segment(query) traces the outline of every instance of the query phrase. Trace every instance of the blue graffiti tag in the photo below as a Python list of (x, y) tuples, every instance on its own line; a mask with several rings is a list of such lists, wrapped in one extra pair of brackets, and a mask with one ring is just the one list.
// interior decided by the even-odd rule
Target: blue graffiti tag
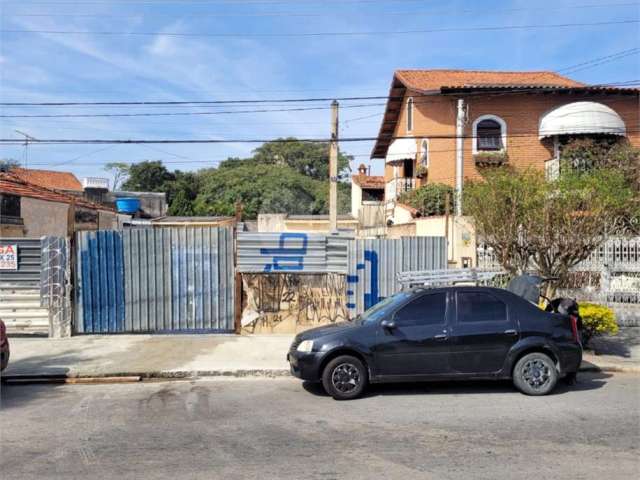
[[(367, 261), (370, 265), (370, 278), (369, 293), (364, 293), (364, 306), (366, 310), (380, 301), (380, 298), (378, 294), (378, 253), (372, 250), (364, 250), (364, 259), (365, 263), (360, 263), (356, 265), (356, 270), (365, 270)], [(355, 284), (359, 282), (359, 275), (347, 275), (347, 284)], [(356, 309), (356, 304), (352, 301), (346, 303), (347, 308), (352, 309)], [(355, 289), (351, 289), (347, 290), (347, 297), (355, 296)]]
[[(264, 272), (279, 271), (300, 271), (304, 270), (304, 257), (307, 252), (308, 236), (304, 233), (281, 233), (279, 239), (279, 248), (260, 248), (260, 254), (263, 255), (273, 256), (270, 264), (265, 265)], [(301, 246), (297, 245), (291, 247), (291, 239), (295, 242), (301, 240)], [(289, 239), (289, 245), (286, 244)]]

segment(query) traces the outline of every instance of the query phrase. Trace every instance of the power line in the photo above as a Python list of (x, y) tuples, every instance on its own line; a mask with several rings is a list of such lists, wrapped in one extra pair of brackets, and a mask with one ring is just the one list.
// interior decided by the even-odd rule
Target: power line
[[(60, 106), (187, 106), (237, 105), (254, 104), (279, 104), (302, 103), (341, 101), (391, 100), (404, 98), (401, 96), (379, 95), (363, 96), (321, 97), (286, 98), (280, 99), (199, 100), (183, 101), (114, 101), (72, 102), (0, 102), (0, 106), (14, 107), (21, 106), (51, 106), (55, 107)], [(640, 48), (633, 48), (590, 60), (555, 71), (555, 73), (614, 57), (613, 61), (628, 55), (640, 53)], [(621, 85), (627, 86), (637, 84), (640, 80), (636, 79), (624, 81), (593, 84), (582, 87), (568, 87), (558, 86), (558, 88), (590, 88), (613, 87)], [(518, 93), (538, 90), (534, 87), (518, 88), (497, 89), (495, 93)], [(411, 96), (433, 96), (429, 93), (416, 93)], [(490, 95), (492, 94), (482, 91), (480, 95)]]
[(551, 29), (600, 26), (634, 24), (640, 23), (640, 20), (627, 19), (616, 21), (585, 22), (571, 23), (549, 24), (512, 25), (473, 27), (449, 27), (433, 29), (428, 29), (393, 31), (369, 31), (299, 32), (295, 33), (287, 32), (253, 33), (254, 32), (232, 33), (159, 32), (134, 32), (100, 31), (50, 30), (44, 30), (36, 29), (30, 30), (8, 29), (0, 30), (0, 34), (27, 34), (80, 35), (127, 36), (152, 36), (193, 37), (239, 38), (256, 37), (260, 38), (279, 37), (299, 37), (350, 36), (374, 36), (407, 35), (433, 33), (471, 32), (494, 31), (506, 31), (540, 29)]
[[(332, 140), (329, 138), (279, 138), (275, 139), (38, 139), (29, 142), (32, 144), (61, 145), (76, 144), (214, 144), (245, 143), (249, 144), (256, 143), (290, 143), (294, 142), (307, 143), (327, 143)], [(346, 143), (376, 141), (380, 137), (348, 137), (344, 138), (340, 138), (339, 142)], [(455, 139), (459, 138), (468, 139), (478, 138), (477, 135), (464, 135), (460, 136), (452, 135), (429, 135), (428, 139)], [(538, 130), (526, 132), (512, 132), (508, 137), (522, 137), (538, 135)], [(384, 138), (387, 140), (410, 139), (421, 139), (425, 136), (389, 136)], [(0, 144), (18, 141), (14, 138), (12, 139), (0, 139)], [(605, 129), (610, 128), (607, 126), (593, 126), (596, 128)], [(640, 130), (632, 129), (627, 129), (627, 133), (635, 132)]]
[[(621, 2), (617, 3), (592, 4), (579, 4), (563, 5), (552, 8), (545, 7), (533, 8), (506, 8), (489, 10), (485, 9), (467, 9), (455, 10), (451, 9), (416, 11), (364, 11), (360, 10), (356, 11), (325, 12), (295, 12), (287, 11), (265, 12), (202, 12), (180, 15), (181, 18), (196, 17), (332, 17), (338, 15), (343, 16), (352, 14), (360, 17), (365, 16), (437, 16), (457, 16), (463, 14), (503, 14), (533, 11), (542, 11), (547, 12), (573, 9), (606, 8), (639, 6), (639, 2)], [(74, 13), (49, 13), (13, 13), (5, 14), (5, 17), (70, 18), (137, 18), (142, 14)], [(145, 18), (152, 17), (176, 17), (176, 13), (162, 13), (153, 12), (144, 14)]]
[[(293, 112), (319, 110), (327, 110), (331, 107), (317, 106), (319, 107), (304, 107), (281, 109), (265, 109), (243, 110), (221, 111), (193, 112), (149, 112), (127, 113), (84, 114), (36, 114), (14, 115), (0, 115), (0, 118), (91, 118), (114, 117), (143, 117), (166, 116), (202, 116), (256, 113)], [(347, 108), (360, 108), (385, 105), (385, 103), (370, 104), (350, 105), (341, 106), (342, 109)]]

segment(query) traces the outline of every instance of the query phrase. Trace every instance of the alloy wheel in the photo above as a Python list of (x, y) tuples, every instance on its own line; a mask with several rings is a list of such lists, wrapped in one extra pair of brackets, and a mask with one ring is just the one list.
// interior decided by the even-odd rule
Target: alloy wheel
[(335, 389), (343, 393), (349, 393), (358, 388), (361, 382), (361, 376), (359, 370), (355, 365), (348, 363), (342, 363), (335, 368), (332, 373), (332, 383)]

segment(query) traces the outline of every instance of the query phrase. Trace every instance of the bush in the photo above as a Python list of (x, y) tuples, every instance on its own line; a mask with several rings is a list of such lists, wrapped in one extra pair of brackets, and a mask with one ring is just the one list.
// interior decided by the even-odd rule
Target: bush
[(593, 337), (606, 334), (616, 334), (618, 331), (618, 326), (615, 320), (615, 315), (612, 309), (605, 306), (591, 303), (584, 303), (579, 305), (579, 313), (582, 319), (583, 329), (582, 333), (583, 337), (583, 345), (587, 345)]
[(445, 184), (434, 183), (425, 185), (420, 188), (403, 193), (399, 198), (399, 202), (410, 206), (418, 210), (424, 216), (445, 215), (445, 199), (448, 192), (451, 196), (451, 204), (450, 208), (453, 209), (453, 188)]

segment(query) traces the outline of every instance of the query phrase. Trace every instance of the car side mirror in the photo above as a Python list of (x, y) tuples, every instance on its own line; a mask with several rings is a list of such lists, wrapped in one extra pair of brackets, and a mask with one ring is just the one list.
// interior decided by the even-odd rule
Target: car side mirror
[(382, 320), (380, 324), (382, 327), (383, 328), (388, 330), (392, 330), (396, 328), (396, 324), (393, 320), (385, 319), (386, 320)]

